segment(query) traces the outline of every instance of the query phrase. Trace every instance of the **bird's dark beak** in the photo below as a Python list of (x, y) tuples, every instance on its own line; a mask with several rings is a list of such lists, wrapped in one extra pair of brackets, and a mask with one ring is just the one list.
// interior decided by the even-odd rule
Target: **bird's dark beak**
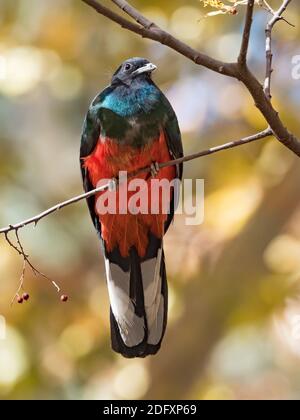
[(145, 73), (151, 73), (157, 69), (157, 66), (152, 63), (148, 63), (142, 67), (139, 68), (133, 72), (133, 75), (139, 75)]

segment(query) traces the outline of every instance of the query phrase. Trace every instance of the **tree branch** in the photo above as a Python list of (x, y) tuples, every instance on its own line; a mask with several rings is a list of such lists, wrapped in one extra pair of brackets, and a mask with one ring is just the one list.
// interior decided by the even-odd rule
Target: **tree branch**
[(247, 137), (241, 139), (236, 141), (232, 141), (222, 145), (213, 147), (207, 150), (202, 151), (194, 154), (188, 155), (182, 158), (177, 159), (172, 161), (160, 164), (160, 169), (167, 166), (174, 165), (190, 161), (201, 157), (210, 155), (222, 151), (234, 148), (243, 145), (265, 138), (273, 135), (272, 129), (268, 128), (267, 129), (254, 135)]
[(153, 22), (152, 22), (144, 16), (140, 14), (137, 10), (126, 1), (124, 0), (110, 0), (116, 5), (123, 11), (131, 17), (139, 24), (146, 29), (156, 28), (161, 29)]
[(27, 226), (32, 224), (37, 225), (39, 221), (55, 212), (60, 210), (65, 207), (78, 202), (84, 199), (86, 199), (96, 194), (105, 190), (110, 186), (107, 184), (89, 192), (80, 195), (58, 204), (39, 214), (22, 222), (12, 225), (10, 225), (4, 228), (0, 229), (0, 234), (5, 234), (12, 231), (16, 231)]
[(270, 126), (273, 131), (273, 133), (280, 142), (285, 146), (291, 150), (298, 156), (300, 157), (300, 141), (291, 133), (287, 129), (283, 124), (277, 111), (273, 107), (270, 101), (266, 97), (262, 86), (250, 71), (247, 68), (241, 75), (241, 79), (244, 84), (247, 88), (254, 100), (256, 106), (261, 112)]
[[(126, 19), (115, 13), (94, 0), (81, 0), (90, 6), (100, 14), (108, 18), (118, 24), (122, 27), (143, 37), (149, 39), (156, 41), (171, 48), (194, 62), (220, 74), (235, 77), (237, 73), (234, 65), (217, 60), (206, 55), (192, 48), (183, 42), (177, 39), (173, 36), (159, 27), (155, 24), (151, 22), (148, 26), (148, 28), (141, 26)], [(141, 22), (149, 22), (147, 19), (131, 6), (130, 13), (135, 13), (137, 19)], [(126, 8), (127, 13), (129, 13), (128, 8)], [(114, 3), (118, 5), (116, 1)]]
[(272, 46), (272, 32), (275, 25), (278, 21), (283, 19), (282, 15), (285, 11), (287, 7), (291, 2), (291, 0), (284, 0), (280, 8), (276, 11), (273, 11), (270, 7), (270, 11), (274, 15), (268, 23), (265, 31), (266, 35), (266, 74), (264, 86), (264, 90), (266, 97), (270, 100), (272, 99), (271, 90), (271, 80), (273, 71), (272, 64), (273, 59)]
[(238, 59), (238, 63), (242, 66), (246, 66), (248, 50), (249, 48), (249, 43), (251, 31), (253, 20), (254, 4), (254, 0), (249, 0), (248, 2), (244, 30), (242, 39), (242, 43), (240, 53)]
[[(86, 193), (82, 194), (63, 202), (59, 203), (45, 211), (35, 216), (16, 224), (12, 224), (4, 228), (0, 229), (0, 234), (4, 234), (7, 240), (12, 247), (16, 249), (9, 240), (7, 236), (9, 232), (14, 231), (18, 233), (19, 229), (23, 228), (26, 226), (34, 224), (36, 226), (39, 221), (59, 210), (63, 208), (93, 196), (100, 192), (107, 190), (111, 187), (111, 182)], [(236, 141), (232, 141), (203, 151), (174, 160), (158, 164), (160, 169), (165, 167), (177, 165), (198, 158), (210, 155), (222, 151), (230, 149), (252, 142), (271, 136), (273, 134), (272, 130), (269, 128), (256, 134)], [(128, 175), (128, 179), (141, 173), (150, 172), (152, 168), (146, 167)], [(26, 259), (26, 253), (17, 251)]]

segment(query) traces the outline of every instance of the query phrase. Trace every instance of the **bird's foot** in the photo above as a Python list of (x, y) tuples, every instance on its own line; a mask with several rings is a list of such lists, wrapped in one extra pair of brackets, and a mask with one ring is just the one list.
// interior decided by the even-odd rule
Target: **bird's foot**
[(152, 178), (153, 178), (157, 177), (158, 173), (159, 173), (160, 169), (158, 162), (153, 162), (150, 167), (150, 170)]

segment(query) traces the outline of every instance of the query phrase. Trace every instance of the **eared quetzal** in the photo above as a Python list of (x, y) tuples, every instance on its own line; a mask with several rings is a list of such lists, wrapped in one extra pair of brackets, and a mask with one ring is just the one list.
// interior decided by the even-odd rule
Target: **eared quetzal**
[[(167, 166), (158, 170), (157, 163), (167, 162), (183, 156), (181, 137), (177, 119), (174, 111), (168, 100), (151, 79), (151, 74), (157, 67), (143, 58), (132, 58), (124, 62), (114, 74), (110, 85), (94, 99), (88, 111), (84, 124), (81, 144), (80, 159), (85, 192), (94, 189), (103, 179), (118, 179), (119, 171), (127, 171), (129, 183), (130, 173), (135, 172), (134, 178), (145, 182), (149, 189), (146, 196), (151, 199), (152, 178), (171, 181), (182, 178), (182, 165)], [(88, 204), (92, 219), (102, 244), (111, 309), (111, 337), (113, 350), (127, 357), (142, 357), (157, 353), (161, 345), (167, 322), (167, 308), (168, 304), (166, 271), (163, 248), (163, 238), (174, 216), (176, 188), (170, 188), (168, 196), (168, 211), (163, 211), (161, 207), (155, 212), (124, 212), (119, 210), (123, 204), (119, 187), (111, 192), (119, 205), (115, 212), (104, 214), (98, 211), (97, 202), (103, 193), (88, 198)], [(152, 174), (135, 171), (146, 167), (157, 168)], [(128, 190), (127, 201), (134, 194)], [(160, 201), (162, 196), (158, 195)]]

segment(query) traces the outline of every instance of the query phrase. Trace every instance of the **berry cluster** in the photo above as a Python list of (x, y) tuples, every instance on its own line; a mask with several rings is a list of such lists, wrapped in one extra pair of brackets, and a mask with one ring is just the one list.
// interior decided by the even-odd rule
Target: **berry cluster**
[(21, 304), (25, 301), (28, 301), (30, 297), (28, 293), (23, 293), (23, 295), (22, 296), (18, 295), (17, 297), (17, 301), (20, 305)]
[[(17, 295), (17, 302), (20, 304), (29, 300), (30, 296), (28, 293), (25, 292), (21, 295)], [(60, 298), (61, 302), (67, 302), (69, 298), (67, 295), (61, 295)]]

